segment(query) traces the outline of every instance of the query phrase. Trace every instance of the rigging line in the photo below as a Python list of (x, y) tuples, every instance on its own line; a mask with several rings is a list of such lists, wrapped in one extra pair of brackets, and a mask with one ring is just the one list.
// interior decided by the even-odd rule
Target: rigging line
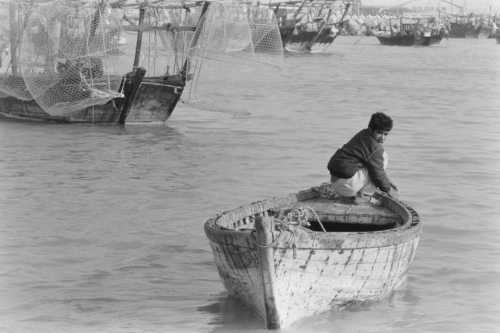
[[(106, 32), (101, 33), (102, 39), (103, 49), (104, 55), (103, 53), (103, 58), (107, 57), (107, 53), (111, 51), (111, 50), (112, 49), (108, 50), (108, 45), (106, 45)], [(110, 43), (109, 48), (110, 46), (113, 50), (115, 48), (115, 44), (116, 42), (114, 38), (114, 34), (113, 36), (110, 31), (109, 34), (108, 38)], [(109, 69), (107, 74), (104, 74), (104, 68), (103, 69), (103, 75), (105, 75), (105, 76), (107, 83), (107, 89), (111, 89), (111, 84), (110, 80)], [(103, 13), (99, 14), (103, 16)], [(105, 10), (105, 8), (102, 9)]]
[[(158, 58), (159, 58), (158, 54), (159, 50), (158, 39), (158, 35), (162, 32), (158, 31), (154, 31), (154, 52), (153, 65), (153, 69), (154, 73), (157, 73), (157, 66), (160, 67), (157, 63)], [(159, 25), (161, 21), (159, 10), (158, 8), (155, 8), (154, 12), (155, 16), (155, 25)]]
[[(196, 92), (198, 88), (199, 82), (199, 78), (201, 74), (203, 62), (202, 61), (203, 58), (207, 58), (208, 48), (208, 37), (207, 37), (199, 43), (204, 45), (198, 45), (197, 47), (200, 53), (200, 57), (197, 58), (194, 67), (191, 88), (189, 92), (189, 97), (190, 99), (193, 95), (196, 99)], [(207, 18), (206, 25), (210, 24), (214, 24), (212, 19)], [(205, 24), (202, 28), (206, 35), (208, 29), (205, 29)], [(185, 54), (187, 62), (187, 57), (189, 57), (189, 53)]]
[(338, 27), (337, 32), (333, 38), (332, 44), (336, 38), (337, 38), (341, 31), (343, 27), (344, 23), (345, 16), (347, 15), (349, 9), (351, 4), (349, 3), (347, 3), (345, 7), (344, 13), (343, 14), (338, 25)]
[(321, 34), (324, 30), (327, 25), (327, 23), (330, 18), (332, 12), (332, 8), (330, 8), (327, 15), (326, 19), (323, 19), (322, 25), (321, 26), (317, 33), (314, 37), (306, 46), (306, 48), (311, 49), (314, 44), (319, 38)]

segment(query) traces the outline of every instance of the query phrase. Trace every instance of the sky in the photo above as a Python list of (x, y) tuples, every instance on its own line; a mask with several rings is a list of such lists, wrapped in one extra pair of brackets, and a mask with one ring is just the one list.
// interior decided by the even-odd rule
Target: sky
[[(448, 2), (452, 2), (458, 5), (466, 7), (466, 12), (483, 13), (487, 14), (491, 8), (492, 14), (500, 13), (500, 0), (448, 0)], [(413, 6), (435, 6), (435, 4), (440, 2), (439, 0), (415, 0), (411, 2), (403, 0), (362, 0), (362, 5), (372, 6), (396, 6), (401, 4), (408, 3), (406, 6), (410, 7)], [(445, 2), (441, 2), (441, 7), (442, 6), (449, 7)]]

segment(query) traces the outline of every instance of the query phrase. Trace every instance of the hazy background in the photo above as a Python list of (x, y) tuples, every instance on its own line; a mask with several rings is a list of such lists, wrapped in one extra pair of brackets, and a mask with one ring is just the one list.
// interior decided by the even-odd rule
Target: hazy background
[[(448, 1), (457, 5), (465, 7), (467, 12), (483, 13), (488, 14), (491, 6), (492, 14), (500, 13), (500, 0), (452, 0)], [(417, 6), (438, 6), (450, 7), (450, 5), (445, 2), (437, 0), (416, 0), (412, 1), (394, 0), (362, 0), (362, 5), (371, 6), (393, 6), (404, 5), (408, 7)]]

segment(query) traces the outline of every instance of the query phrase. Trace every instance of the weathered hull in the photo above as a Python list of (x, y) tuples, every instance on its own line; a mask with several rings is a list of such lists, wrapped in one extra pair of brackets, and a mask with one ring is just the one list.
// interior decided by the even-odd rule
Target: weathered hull
[(440, 36), (428, 36), (418, 37), (418, 38), (414, 35), (407, 35), (405, 36), (377, 36), (377, 38), (382, 45), (401, 46), (429, 46), (435, 44), (441, 43), (442, 37)]
[(324, 29), (320, 31), (305, 31), (295, 32), (293, 27), (281, 27), (280, 31), (284, 47), (286, 51), (294, 53), (314, 52), (315, 51), (323, 50), (332, 44), (336, 37), (333, 33), (330, 27)]
[(310, 53), (314, 53), (325, 52), (331, 45), (331, 43), (322, 43), (316, 42), (313, 44), (301, 42), (293, 43), (289, 43), (284, 44), (284, 48), (286, 52), (291, 53), (297, 53), (301, 54)]
[(65, 116), (55, 116), (47, 113), (33, 100), (22, 100), (10, 96), (6, 97), (0, 98), (0, 117), (12, 119), (28, 121), (49, 122), (74, 123), (117, 123), (121, 112), (116, 106), (115, 102), (111, 101), (103, 105), (97, 105), (83, 109)]
[(140, 84), (136, 95), (132, 103), (130, 111), (128, 113), (126, 120), (127, 123), (147, 123), (164, 122), (169, 118), (180, 98), (184, 88), (184, 82), (174, 82), (160, 78), (145, 78)]
[(450, 25), (449, 38), (486, 38), (490, 35), (492, 30), (490, 27), (481, 25), (477, 26), (470, 22), (465, 23), (455, 22), (451, 22)]
[(0, 97), (0, 117), (19, 120), (45, 122), (78, 123), (107, 123), (114, 124), (123, 122), (128, 123), (152, 123), (163, 122), (167, 120), (173, 111), (183, 91), (185, 85), (183, 81), (178, 79), (173, 80), (168, 78), (159, 77), (157, 78), (144, 78), (135, 93), (130, 102), (130, 106), (126, 112), (124, 105), (126, 97), (116, 98), (104, 104), (87, 107), (62, 115), (51, 115), (44, 110), (35, 100), (26, 100), (20, 99), (10, 96)]
[[(421, 230), (417, 214), (407, 206), (387, 198), (383, 199), (406, 220), (402, 225), (384, 230), (372, 231), (325, 232), (312, 230), (299, 226), (279, 231), (271, 218), (265, 216), (272, 215), (271, 211), (300, 204), (303, 200), (291, 196), (283, 199), (260, 202), (228, 212), (217, 218), (207, 221), (205, 228), (220, 276), (228, 292), (252, 307), (265, 319), (267, 328), (283, 328), (302, 318), (355, 302), (363, 302), (380, 300), (390, 294), (405, 278), (409, 267), (414, 258)], [(335, 216), (348, 224), (359, 218), (362, 224), (393, 223), (390, 215), (374, 215), (364, 212), (357, 215)], [(320, 220), (328, 220), (333, 216), (320, 215)], [(266, 236), (258, 228), (270, 230)]]

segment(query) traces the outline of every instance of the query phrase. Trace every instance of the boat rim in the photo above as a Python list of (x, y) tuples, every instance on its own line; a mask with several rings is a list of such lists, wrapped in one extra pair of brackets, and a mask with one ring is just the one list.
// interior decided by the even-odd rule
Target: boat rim
[[(369, 243), (373, 243), (373, 246), (362, 246), (365, 247), (378, 247), (382, 246), (378, 239), (387, 239), (383, 243), (393, 244), (401, 242), (408, 238), (413, 238), (420, 234), (422, 226), (418, 213), (406, 203), (391, 197), (386, 194), (377, 192), (374, 196), (378, 199), (387, 200), (395, 205), (402, 211), (398, 215), (406, 215), (403, 222), (387, 229), (371, 231), (349, 231), (345, 232), (331, 231), (316, 231), (300, 225), (300, 229), (312, 235), (334, 239), (346, 239), (353, 238), (364, 239)], [(204, 225), (204, 229), (207, 236), (211, 241), (218, 243), (225, 242), (226, 237), (248, 237), (255, 232), (255, 227), (241, 229), (224, 227), (218, 223), (221, 218), (230, 218), (232, 214), (235, 222), (242, 219), (247, 219), (251, 216), (265, 216), (261, 213), (278, 207), (300, 201), (298, 197), (305, 190), (283, 197), (277, 197), (258, 201), (219, 213), (214, 217), (208, 219)]]

